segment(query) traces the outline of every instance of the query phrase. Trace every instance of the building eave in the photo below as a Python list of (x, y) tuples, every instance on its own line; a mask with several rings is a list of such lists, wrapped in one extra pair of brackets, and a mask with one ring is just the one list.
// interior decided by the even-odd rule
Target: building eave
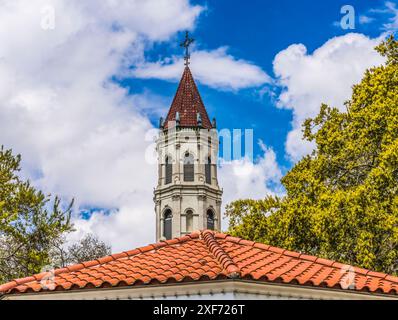
[(226, 279), (228, 280), (208, 281), (203, 281), (195, 283), (185, 283), (128, 287), (107, 288), (99, 289), (87, 289), (67, 291), (17, 294), (4, 295), (0, 299), (7, 300), (92, 300), (97, 299), (118, 300), (157, 299), (193, 299), (210, 297), (215, 296), (220, 299), (248, 299), (252, 298), (263, 299), (311, 299), (342, 300), (383, 300), (398, 299), (398, 296), (392, 295), (362, 292), (355, 292), (348, 289), (346, 290), (317, 287), (309, 287), (294, 285), (279, 284), (239, 279)]

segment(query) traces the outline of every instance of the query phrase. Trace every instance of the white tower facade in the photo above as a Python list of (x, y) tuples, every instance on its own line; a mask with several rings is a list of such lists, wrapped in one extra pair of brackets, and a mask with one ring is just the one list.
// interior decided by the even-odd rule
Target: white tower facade
[(222, 191), (219, 186), (217, 176), (218, 139), (215, 120), (211, 123), (189, 68), (186, 66), (172, 104), (165, 121), (161, 120), (159, 137), (157, 143), (158, 163), (158, 184), (154, 192), (154, 196), (156, 216), (156, 235), (157, 241), (182, 236), (196, 230), (210, 229), (221, 230), (221, 203)]

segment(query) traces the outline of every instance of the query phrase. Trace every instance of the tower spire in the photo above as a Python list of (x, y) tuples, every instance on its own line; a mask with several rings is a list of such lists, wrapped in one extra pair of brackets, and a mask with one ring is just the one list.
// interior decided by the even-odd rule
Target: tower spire
[(185, 54), (184, 58), (185, 62), (185, 68), (170, 108), (162, 127), (161, 128), (165, 130), (170, 129), (170, 126), (197, 128), (212, 129), (212, 124), (210, 120), (189, 67), (188, 68), (190, 58), (189, 47), (195, 39), (190, 38), (187, 30), (185, 34), (185, 40), (180, 45), (185, 48)]
[(187, 66), (190, 64), (189, 59), (190, 59), (189, 46), (196, 40), (194, 39), (189, 37), (189, 33), (190, 32), (186, 31), (185, 38), (183, 42), (181, 42), (180, 46), (185, 48), (185, 54), (184, 58), (185, 62), (185, 66)]
[(173, 238), (188, 234), (194, 230), (207, 229), (221, 229), (221, 203), (222, 191), (219, 186), (217, 176), (218, 134), (210, 120), (189, 67), (189, 47), (193, 41), (186, 32), (185, 39), (180, 46), (185, 48), (185, 67), (175, 95), (165, 121), (160, 120), (160, 131), (156, 147), (159, 162), (158, 173), (158, 184), (154, 192), (156, 219), (156, 236), (157, 240)]
[[(208, 115), (206, 109), (192, 75), (190, 70), (187, 66), (184, 71), (170, 108), (164, 123), (164, 129), (168, 129), (171, 123), (175, 122), (177, 126), (186, 127), (199, 127), (207, 129), (212, 129), (213, 127)], [(200, 117), (197, 117), (199, 113)]]

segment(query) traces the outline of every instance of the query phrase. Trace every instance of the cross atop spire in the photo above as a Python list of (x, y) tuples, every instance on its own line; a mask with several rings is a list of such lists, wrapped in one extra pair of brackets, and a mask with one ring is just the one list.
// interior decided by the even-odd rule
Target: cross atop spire
[(180, 46), (185, 48), (185, 54), (184, 58), (185, 62), (185, 66), (188, 66), (190, 62), (189, 61), (190, 58), (189, 47), (194, 41), (194, 39), (193, 38), (189, 38), (189, 33), (187, 30), (186, 32), (184, 41), (180, 44)]

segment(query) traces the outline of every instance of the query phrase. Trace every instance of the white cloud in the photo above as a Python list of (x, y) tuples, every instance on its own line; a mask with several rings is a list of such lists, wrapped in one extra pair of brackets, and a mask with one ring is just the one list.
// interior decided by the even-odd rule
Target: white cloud
[[(385, 1), (382, 6), (376, 8), (372, 8), (368, 10), (366, 14), (359, 16), (359, 22), (362, 24), (372, 23), (376, 20), (378, 21), (380, 26), (380, 30), (387, 33), (393, 33), (398, 30), (398, 9), (396, 3), (389, 1)], [(384, 23), (380, 22), (384, 20)]]
[(364, 15), (360, 15), (359, 18), (359, 23), (362, 24), (368, 24), (374, 21), (375, 19), (371, 17)]
[(88, 233), (94, 233), (100, 236), (101, 240), (112, 245), (112, 252), (119, 252), (132, 249), (146, 244), (155, 242), (155, 216), (153, 206), (149, 207), (146, 200), (152, 200), (151, 188), (144, 193), (132, 197), (128, 203), (122, 205), (117, 209), (107, 212), (99, 210), (93, 212), (90, 219), (79, 219), (74, 221), (77, 231), (71, 234), (69, 238), (70, 243), (78, 240)]
[[(251, 87), (256, 87), (271, 82), (271, 78), (259, 67), (247, 61), (235, 58), (227, 53), (227, 47), (222, 47), (212, 51), (194, 51), (191, 55), (191, 66), (192, 71), (195, 75), (195, 79), (204, 84), (214, 88), (232, 90), (236, 90)], [(181, 75), (184, 65), (181, 58), (173, 57), (173, 58), (151, 63), (151, 62), (140, 65), (133, 71), (133, 75), (139, 78), (156, 78), (174, 81), (178, 81)]]
[[(101, 1), (91, 0), (39, 0), (33, 1), (14, 0), (0, 2), (0, 143), (22, 154), (24, 174), (47, 193), (58, 194), (67, 199), (76, 198), (76, 208), (91, 208), (92, 214), (89, 220), (77, 216), (73, 219), (78, 232), (72, 234), (70, 240), (76, 240), (91, 231), (113, 246), (113, 251), (126, 250), (155, 240), (153, 190), (156, 183), (157, 166), (146, 162), (145, 153), (151, 142), (145, 140), (145, 135), (152, 127), (146, 115), (164, 114), (167, 107), (162, 97), (147, 91), (141, 94), (132, 94), (109, 79), (126, 75), (128, 67), (142, 63), (145, 49), (154, 41), (165, 40), (181, 29), (192, 29), (202, 7), (189, 5), (187, 0), (126, 1), (118, 0)], [(224, 204), (238, 197), (249, 196), (248, 189), (255, 188), (255, 196), (263, 196), (268, 189), (264, 183), (275, 178), (271, 172), (276, 166), (273, 151), (268, 150), (256, 165), (245, 163), (239, 170), (239, 162), (223, 168), (219, 171), (226, 184)], [(239, 87), (263, 83), (268, 78), (259, 68), (230, 56), (221, 49), (210, 53), (200, 52), (205, 60), (201, 62), (199, 77), (205, 78), (204, 65), (214, 74), (209, 84)], [(55, 11), (55, 29), (46, 31), (41, 28), (43, 16), (41, 9), (51, 4)], [(235, 69), (226, 76), (221, 72), (226, 68)], [(232, 77), (234, 82), (228, 82), (227, 77)], [(215, 62), (222, 66), (218, 70)]]
[(393, 16), (389, 18), (389, 23), (387, 23), (383, 25), (384, 29), (388, 32), (393, 32), (398, 30), (398, 9), (395, 3), (390, 1), (387, 1), (385, 4), (387, 12), (388, 13)]
[[(126, 90), (109, 79), (125, 74), (127, 67), (142, 60), (145, 48), (153, 41), (165, 40), (181, 29), (192, 29), (202, 7), (190, 5), (188, 0), (163, 0), (149, 1), (113, 0), (106, 1), (86, 0), (39, 0), (33, 1), (13, 0), (0, 2), (0, 130), (0, 143), (22, 154), (24, 173), (46, 192), (56, 193), (65, 198), (75, 197), (78, 206), (113, 208), (110, 214), (95, 213), (90, 220), (75, 218), (79, 235), (83, 230), (94, 232), (111, 244), (116, 251), (129, 248), (154, 240), (153, 226), (155, 221), (153, 210), (152, 191), (156, 181), (157, 167), (145, 162), (145, 151), (149, 144), (144, 138), (147, 131), (152, 127), (145, 114), (153, 111), (148, 105), (154, 101), (161, 105), (162, 101), (148, 93), (129, 96)], [(42, 7), (53, 6), (55, 14), (55, 30), (45, 30), (41, 28), (43, 16)]]
[[(258, 157), (256, 161), (254, 162), (246, 158), (224, 162), (221, 160), (221, 166), (219, 170), (219, 184), (224, 188), (223, 201), (223, 207), (236, 199), (263, 199), (267, 195), (282, 195), (283, 191), (281, 188), (280, 181), (282, 174), (281, 170), (277, 162), (276, 155), (272, 148), (267, 147), (260, 140), (260, 146), (263, 152), (262, 156)], [(226, 230), (228, 226), (228, 220), (223, 220), (223, 229)]]
[(350, 98), (352, 85), (360, 81), (366, 68), (382, 64), (384, 59), (373, 49), (381, 39), (371, 39), (361, 34), (350, 33), (343, 36), (332, 38), (311, 54), (308, 53), (306, 47), (302, 44), (294, 44), (277, 54), (274, 60), (274, 72), (277, 77), (279, 86), (283, 89), (279, 96), (278, 107), (292, 109), (293, 113), (292, 131), (288, 135), (286, 143), (286, 152), (293, 161), (297, 161), (304, 155), (311, 151), (312, 147), (309, 143), (302, 140), (301, 125), (306, 118), (315, 116), (319, 111), (320, 103), (326, 103), (331, 106), (344, 110), (344, 102)]
[[(85, 232), (94, 232), (113, 246), (115, 252), (154, 241), (154, 226), (155, 220), (152, 192), (156, 182), (157, 167), (146, 162), (144, 156), (149, 143), (144, 138), (146, 132), (152, 127), (146, 116), (164, 110), (162, 99), (150, 93), (128, 95), (125, 89), (112, 82), (111, 78), (125, 75), (128, 67), (134, 64), (137, 76), (176, 80), (181, 76), (182, 62), (175, 58), (168, 62), (144, 63), (144, 51), (152, 42), (165, 40), (181, 29), (192, 29), (196, 19), (203, 9), (189, 4), (188, 0), (152, 0), (142, 1), (120, 0), (97, 1), (93, 0), (14, 0), (0, 2), (0, 143), (23, 155), (24, 174), (47, 192), (55, 193), (68, 198), (75, 197), (79, 206), (111, 208), (110, 212), (96, 211), (89, 220), (74, 219), (78, 230), (75, 237)], [(377, 42), (360, 35), (352, 34), (330, 40), (312, 54), (308, 54), (304, 45), (294, 45), (281, 52), (274, 61), (275, 72), (285, 90), (280, 97), (280, 107), (291, 108), (294, 113), (294, 129), (305, 117), (315, 115), (322, 101), (341, 107), (343, 101), (349, 97), (351, 85), (359, 80), (365, 68), (382, 62), (372, 48)], [(192, 55), (192, 68), (196, 78), (202, 83), (217, 88), (237, 90), (243, 88), (260, 86), (271, 81), (268, 75), (254, 64), (231, 57), (224, 47), (213, 51), (195, 51)], [(277, 192), (273, 185), (278, 183), (281, 174), (272, 150), (264, 147), (264, 155), (254, 164), (247, 160), (235, 161), (219, 169), (220, 183), (224, 190), (223, 204), (238, 198), (262, 198), (266, 194)], [(55, 7), (55, 30), (43, 30), (40, 25), (43, 15), (41, 8), (50, 5)], [(302, 152), (301, 141), (291, 133), (292, 141), (287, 143), (288, 152), (295, 158)]]

